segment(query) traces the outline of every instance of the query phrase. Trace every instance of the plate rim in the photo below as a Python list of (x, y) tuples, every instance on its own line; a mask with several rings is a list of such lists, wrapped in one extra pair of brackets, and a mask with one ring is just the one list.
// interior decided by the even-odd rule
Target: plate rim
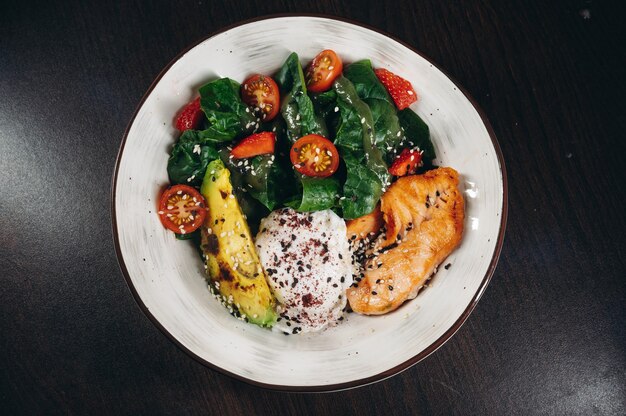
[[(408, 44), (383, 30), (349, 18), (317, 13), (279, 13), (264, 15), (238, 21), (218, 29), (194, 42), (175, 56), (155, 77), (137, 105), (124, 132), (116, 158), (111, 185), (111, 221), (116, 257), (125, 281), (137, 305), (154, 325), (181, 350), (206, 367), (232, 378), (254, 386), (276, 391), (307, 393), (333, 392), (360, 387), (385, 380), (406, 370), (428, 357), (447, 342), (465, 323), (485, 291), (495, 271), (503, 246), (508, 214), (508, 184), (505, 164), (501, 148), (491, 125), (483, 110), (469, 93), (451, 76), (437, 65), (431, 59)], [(399, 43), (424, 59), (446, 76), (467, 99), (478, 114), (489, 135), (496, 154), (502, 178), (502, 209), (500, 213), (500, 226), (495, 248), (488, 268), (477, 290), (467, 307), (451, 327), (422, 351), (409, 359), (389, 369), (372, 376), (340, 383), (310, 386), (294, 386), (274, 384), (260, 382), (226, 370), (194, 353), (169, 332), (149, 310), (142, 300), (131, 279), (121, 250), (117, 224), (116, 201), (117, 184), (121, 160), (130, 130), (141, 108), (158, 83), (174, 64), (193, 48), (210, 39), (229, 30), (255, 22), (292, 17), (328, 19), (356, 26), (375, 32)]]

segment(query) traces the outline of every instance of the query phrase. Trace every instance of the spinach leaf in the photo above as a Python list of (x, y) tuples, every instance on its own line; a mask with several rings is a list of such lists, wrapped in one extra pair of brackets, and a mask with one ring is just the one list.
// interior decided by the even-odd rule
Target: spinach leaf
[(346, 167), (346, 180), (343, 186), (343, 197), (340, 201), (344, 219), (353, 219), (372, 212), (379, 200), (385, 186), (389, 183), (390, 177), (380, 151), (375, 145), (374, 122), (370, 109), (358, 96), (356, 90), (350, 81), (344, 77), (339, 77), (334, 83), (333, 88), (338, 96), (337, 105), (339, 109), (340, 119), (335, 138), (335, 144), (340, 152)]
[(301, 177), (302, 193), (302, 197), (285, 202), (285, 205), (290, 207), (298, 211), (316, 211), (329, 209), (335, 206), (340, 189), (339, 181), (333, 177), (323, 178)]
[(228, 78), (221, 78), (206, 84), (200, 88), (201, 104), (202, 109), (207, 117), (210, 127), (205, 131), (210, 130), (212, 134), (219, 135), (221, 141), (226, 141), (252, 133), (259, 125), (258, 121), (240, 97), (240, 84), (233, 80)]
[(306, 85), (302, 68), (296, 53), (291, 53), (283, 65), (274, 78), (279, 86), (281, 94), (286, 94), (283, 98), (281, 108), (281, 112), (286, 123), (288, 139), (293, 143), (302, 136), (310, 134), (319, 134), (327, 137), (327, 131), (324, 119), (315, 114), (313, 103), (307, 94)]
[[(365, 162), (368, 168), (374, 172), (382, 184), (386, 186), (390, 181), (390, 176), (387, 170), (387, 166), (383, 159), (381, 151), (375, 146), (374, 124), (371, 111), (365, 102), (360, 99), (353, 85), (347, 78), (340, 76), (334, 82), (333, 87), (338, 96), (338, 103), (342, 119), (336, 135), (335, 141), (339, 146), (346, 147), (350, 147), (354, 150), (361, 148), (365, 155)], [(357, 137), (361, 138), (360, 143), (358, 143)]]
[(434, 147), (430, 139), (429, 129), (426, 123), (413, 111), (407, 108), (398, 112), (399, 121), (404, 131), (409, 146), (413, 147), (418, 146), (423, 152), (422, 160), (426, 166), (432, 166), (432, 160), (436, 157)]
[(211, 161), (217, 159), (219, 156), (215, 143), (212, 138), (203, 137), (201, 132), (193, 130), (187, 130), (181, 136), (178, 141), (174, 146), (168, 160), (167, 169), (171, 184), (177, 184), (181, 183), (196, 186), (200, 186), (207, 166)]
[(367, 59), (355, 62), (349, 65), (344, 68), (343, 75), (353, 83), (359, 97), (364, 100), (371, 99), (376, 99), (385, 101), (393, 105), (393, 102), (385, 87), (384, 87), (375, 74), (370, 60)]
[(253, 157), (250, 161), (251, 170), (246, 170), (243, 175), (245, 184), (247, 185), (249, 194), (260, 202), (271, 211), (283, 201), (286, 188), (283, 186), (287, 179), (287, 173), (279, 163), (275, 163), (275, 158), (272, 154)]
[(365, 100), (371, 111), (374, 123), (375, 144), (381, 150), (387, 163), (391, 163), (395, 157), (397, 150), (401, 147), (405, 137), (400, 125), (399, 119), (394, 106), (386, 101), (377, 99), (369, 99)]
[(385, 159), (388, 163), (392, 162), (403, 141), (404, 136), (400, 126), (395, 106), (386, 89), (376, 76), (369, 60), (360, 60), (346, 67), (344, 71), (344, 76), (352, 82), (356, 90), (358, 95), (370, 108), (374, 122), (375, 143), (382, 153)]
[(382, 186), (376, 174), (364, 164), (362, 159), (358, 157), (357, 151), (343, 150), (343, 157), (348, 174), (344, 185), (343, 192), (344, 195), (340, 201), (340, 205), (342, 209), (343, 218), (348, 219), (354, 219), (372, 212), (379, 200), (382, 193)]

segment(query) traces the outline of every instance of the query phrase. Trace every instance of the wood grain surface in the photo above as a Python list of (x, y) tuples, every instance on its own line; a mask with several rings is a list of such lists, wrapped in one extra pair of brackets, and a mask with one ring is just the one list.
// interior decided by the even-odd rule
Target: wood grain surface
[[(151, 2), (41, 1), (0, 2), (0, 404), (2, 414), (387, 414), (626, 414), (626, 241), (624, 156), (626, 152), (625, 7), (621, 1), (400, 1), (393, 3), (374, 1), (155, 1)], [(184, 48), (224, 26), (266, 14), (283, 13), (321, 13), (353, 19), (385, 31), (424, 53), (467, 89), (490, 119), (503, 151), (509, 180), (509, 221), (499, 267), (477, 308), (457, 334), (429, 358), (391, 379), (358, 389), (328, 394), (287, 394), (260, 389), (228, 378), (197, 363), (161, 334), (136, 305), (121, 275), (113, 246), (110, 207), (111, 178), (121, 137), (141, 97), (162, 68)]]

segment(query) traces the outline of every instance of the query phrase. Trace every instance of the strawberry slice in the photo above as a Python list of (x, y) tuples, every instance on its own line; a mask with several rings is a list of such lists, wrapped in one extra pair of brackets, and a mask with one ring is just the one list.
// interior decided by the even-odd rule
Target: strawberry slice
[(416, 169), (419, 165), (422, 159), (422, 151), (411, 149), (405, 148), (396, 159), (393, 163), (388, 169), (389, 173), (395, 176), (403, 176), (414, 173)]
[(203, 114), (200, 103), (200, 97), (199, 97), (187, 104), (182, 110), (176, 120), (175, 125), (177, 129), (182, 132), (189, 129), (194, 129), (198, 127), (202, 118)]
[(410, 82), (399, 76), (385, 69), (376, 69), (375, 73), (379, 80), (385, 87), (393, 99), (398, 109), (401, 110), (407, 108), (413, 103), (417, 101), (417, 96)]
[(259, 155), (266, 154), (273, 154), (274, 152), (276, 137), (274, 132), (262, 132), (260, 133), (253, 134), (241, 140), (231, 151), (231, 156), (236, 159), (249, 158)]

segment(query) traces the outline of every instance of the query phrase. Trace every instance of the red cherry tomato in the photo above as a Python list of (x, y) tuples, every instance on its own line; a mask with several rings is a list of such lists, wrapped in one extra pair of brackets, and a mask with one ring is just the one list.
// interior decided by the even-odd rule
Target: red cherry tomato
[(259, 74), (255, 74), (244, 81), (241, 88), (242, 100), (248, 105), (257, 109), (255, 112), (263, 121), (270, 121), (277, 115), (280, 109), (280, 93), (277, 85), (271, 77)]
[(178, 234), (186, 234), (194, 231), (202, 225), (206, 217), (207, 212), (206, 203), (203, 197), (195, 188), (185, 185), (175, 185), (166, 189), (161, 196), (158, 214), (163, 225), (168, 229)]
[(302, 137), (293, 144), (290, 153), (290, 159), (295, 169), (303, 175), (314, 177), (327, 177), (336, 172), (339, 164), (339, 154), (334, 144), (322, 136), (313, 134)]
[(343, 67), (342, 61), (334, 51), (330, 50), (324, 50), (317, 55), (308, 66), (305, 74), (307, 89), (312, 92), (322, 92), (330, 89), (333, 81), (342, 73)]

